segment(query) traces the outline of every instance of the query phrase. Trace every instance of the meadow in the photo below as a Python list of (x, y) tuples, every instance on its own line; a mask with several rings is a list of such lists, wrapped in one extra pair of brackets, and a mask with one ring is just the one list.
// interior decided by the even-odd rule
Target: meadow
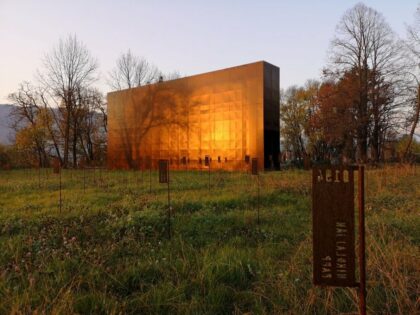
[[(315, 288), (312, 283), (311, 190), (311, 172), (302, 170), (260, 173), (260, 224), (257, 219), (257, 178), (247, 173), (212, 172), (209, 179), (207, 172), (191, 171), (171, 171), (172, 237), (168, 239), (167, 222), (167, 185), (158, 183), (157, 172), (89, 170), (63, 170), (62, 175), (62, 207), (59, 207), (59, 176), (49, 169), (0, 171), (0, 314), (356, 314), (358, 305), (357, 291), (353, 288)], [(420, 170), (409, 166), (390, 166), (366, 171), (367, 310), (369, 314), (418, 314), (420, 307)]]

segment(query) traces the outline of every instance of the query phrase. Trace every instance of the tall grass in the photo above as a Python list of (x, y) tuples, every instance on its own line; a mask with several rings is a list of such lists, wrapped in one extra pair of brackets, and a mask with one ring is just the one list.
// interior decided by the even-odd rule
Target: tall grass
[[(356, 314), (358, 302), (356, 289), (344, 288), (321, 288), (312, 286), (312, 260), (310, 194), (310, 173), (305, 171), (268, 172), (261, 175), (261, 224), (257, 225), (256, 206), (256, 179), (249, 174), (221, 172), (212, 172), (209, 189), (207, 172), (172, 172), (171, 177), (171, 192), (174, 234), (171, 240), (167, 239), (166, 227), (167, 195), (166, 186), (158, 184), (156, 172), (152, 172), (152, 193), (149, 192), (149, 173), (126, 171), (63, 171), (63, 207), (60, 213), (58, 205), (58, 176), (42, 169), (40, 187), (37, 169), (0, 172), (0, 314), (28, 314), (33, 313), (70, 314)], [(367, 239), (368, 313), (373, 314), (415, 314), (419, 311), (420, 277), (419, 271), (420, 217), (420, 184), (419, 171), (409, 167), (387, 167), (367, 171), (366, 229)], [(82, 188), (85, 174), (86, 188)]]

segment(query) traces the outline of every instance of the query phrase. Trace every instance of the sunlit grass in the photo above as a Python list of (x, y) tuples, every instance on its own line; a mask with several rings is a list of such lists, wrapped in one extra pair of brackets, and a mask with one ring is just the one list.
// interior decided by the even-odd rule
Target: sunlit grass
[[(67, 314), (75, 313), (188, 314), (240, 314), (250, 312), (256, 314), (329, 314), (357, 312), (357, 292), (353, 289), (319, 288), (312, 285), (312, 260), (310, 190), (310, 172), (295, 170), (261, 173), (260, 225), (257, 224), (257, 180), (252, 175), (243, 173), (213, 172), (209, 180), (207, 172), (171, 172), (172, 240), (167, 239), (167, 185), (158, 183), (156, 172), (152, 172), (151, 193), (149, 185), (149, 172), (117, 171), (84, 171), (65, 170), (62, 175), (62, 209), (59, 208), (59, 176), (43, 169), (40, 178), (37, 170), (0, 171), (0, 314), (40, 312)], [(368, 290), (368, 310), (373, 314), (413, 314), (418, 307), (419, 277), (418, 269), (420, 234), (420, 171), (406, 166), (367, 171), (367, 198), (366, 202)]]

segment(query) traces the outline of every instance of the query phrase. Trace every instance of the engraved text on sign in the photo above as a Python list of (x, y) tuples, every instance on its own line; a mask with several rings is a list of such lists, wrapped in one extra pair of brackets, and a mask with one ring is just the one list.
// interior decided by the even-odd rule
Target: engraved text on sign
[(354, 237), (355, 233), (354, 214), (354, 174), (352, 168), (313, 168), (313, 248), (314, 270), (314, 284), (319, 285), (344, 286), (355, 286), (355, 241)]

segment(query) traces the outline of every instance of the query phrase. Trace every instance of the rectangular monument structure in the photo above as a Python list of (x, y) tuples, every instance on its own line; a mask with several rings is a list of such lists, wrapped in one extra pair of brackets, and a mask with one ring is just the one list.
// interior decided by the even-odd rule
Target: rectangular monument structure
[(141, 168), (145, 161), (151, 159), (153, 168), (157, 168), (159, 159), (169, 159), (172, 169), (184, 169), (182, 161), (187, 160), (189, 169), (199, 169), (204, 166), (198, 162), (208, 156), (220, 159), (220, 168), (230, 170), (245, 169), (244, 160), (245, 155), (258, 157), (258, 166), (260, 170), (271, 167), (270, 159), (274, 160), (274, 166), (278, 168), (279, 140), (279, 68), (263, 61), (253, 63), (178, 79), (151, 84), (140, 87), (108, 93), (108, 151), (107, 162), (109, 168)]

